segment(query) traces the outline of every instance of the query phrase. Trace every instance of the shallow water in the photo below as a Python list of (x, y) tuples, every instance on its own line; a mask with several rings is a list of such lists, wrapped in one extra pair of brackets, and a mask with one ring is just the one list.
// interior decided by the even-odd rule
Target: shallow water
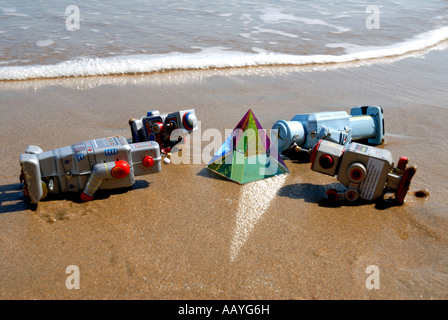
[(427, 48), (448, 39), (448, 5), (446, 1), (376, 1), (372, 8), (370, 1), (351, 1), (328, 3), (323, 1), (299, 2), (290, 0), (278, 1), (214, 1), (212, 6), (208, 1), (181, 0), (171, 1), (138, 0), (126, 1), (78, 1), (74, 9), (65, 3), (27, 0), (18, 2), (3, 0), (0, 4), (0, 80), (93, 75), (137, 73), (184, 69), (207, 69), (262, 65), (292, 65), (336, 63), (376, 57), (393, 56)]

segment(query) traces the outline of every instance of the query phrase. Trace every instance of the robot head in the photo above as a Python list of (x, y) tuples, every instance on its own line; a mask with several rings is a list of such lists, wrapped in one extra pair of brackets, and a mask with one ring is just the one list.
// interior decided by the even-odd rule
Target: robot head
[[(158, 110), (153, 111), (149, 111), (146, 116), (141, 119), (145, 134), (146, 138), (142, 141), (154, 141), (161, 142), (163, 134), (164, 125), (163, 124), (163, 118)], [(132, 128), (132, 123), (131, 126)]]
[(197, 127), (197, 120), (194, 109), (190, 109), (192, 110), (187, 110), (175, 112), (171, 113), (167, 115), (165, 121), (165, 125), (167, 129), (167, 133), (169, 134), (173, 131), (177, 129), (184, 129), (189, 132), (194, 131)]
[(340, 161), (345, 150), (344, 146), (331, 142), (324, 140), (320, 140), (313, 148), (311, 156), (311, 169), (318, 172), (333, 176), (336, 175), (338, 170)]
[(169, 146), (171, 147), (181, 141), (185, 137), (192, 132), (198, 130), (198, 121), (194, 109), (189, 110), (180, 111), (168, 114), (165, 120), (166, 133), (165, 140), (165, 146)]

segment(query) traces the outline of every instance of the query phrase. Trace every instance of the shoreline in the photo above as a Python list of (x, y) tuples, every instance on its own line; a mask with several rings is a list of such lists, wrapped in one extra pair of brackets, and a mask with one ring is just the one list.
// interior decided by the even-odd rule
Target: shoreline
[[(448, 242), (446, 231), (448, 224), (446, 197), (448, 186), (442, 177), (448, 162), (443, 156), (448, 144), (438, 133), (443, 131), (448, 113), (447, 100), (448, 50), (432, 50), (423, 56), (403, 59), (389, 63), (370, 64), (330, 70), (298, 71), (288, 67), (242, 70), (215, 70), (115, 77), (88, 79), (30, 80), (25, 86), (0, 83), (0, 106), (3, 116), (0, 121), (2, 158), (0, 180), (0, 298), (5, 299), (373, 299), (447, 299), (448, 283), (446, 270)], [(213, 175), (202, 165), (164, 165), (161, 173), (140, 177), (131, 190), (107, 193), (92, 202), (81, 203), (65, 198), (42, 201), (34, 212), (23, 204), (18, 180), (19, 172), (18, 156), (31, 143), (46, 151), (84, 140), (116, 135), (130, 136), (128, 118), (143, 116), (149, 109), (165, 112), (194, 108), (204, 128), (232, 129), (250, 107), (265, 129), (270, 129), (277, 119), (289, 120), (297, 113), (348, 110), (353, 106), (381, 105), (384, 110), (386, 137), (383, 147), (391, 151), (394, 159), (407, 155), (418, 168), (404, 205), (381, 208), (371, 204), (328, 207), (323, 200), (327, 187), (337, 184), (337, 179), (310, 171), (309, 163), (285, 162), (290, 172), (281, 182), (239, 185)], [(81, 290), (68, 290), (65, 286), (68, 265), (78, 265), (81, 273)], [(366, 290), (366, 267), (376, 264), (381, 272), (380, 290)], [(267, 190), (277, 190), (266, 207), (257, 207)], [(425, 188), (429, 189), (430, 197), (425, 200), (411, 193)]]
[(411, 59), (422, 58), (434, 51), (443, 51), (448, 49), (448, 40), (444, 40), (436, 44), (423, 49), (413, 50), (404, 54), (374, 58), (367, 58), (344, 62), (319, 63), (315, 63), (296, 65), (292, 64), (268, 65), (238, 66), (232, 67), (179, 69), (134, 73), (123, 73), (99, 75), (72, 76), (64, 77), (51, 77), (20, 79), (10, 79), (0, 80), (1, 90), (21, 90), (26, 88), (35, 87), (40, 83), (42, 87), (62, 85), (64, 83), (75, 83), (70, 87), (76, 87), (76, 83), (82, 83), (90, 88), (94, 86), (109, 84), (113, 85), (128, 84), (131, 80), (135, 85), (139, 81), (143, 83), (149, 80), (147, 78), (175, 78), (189, 78), (184, 81), (193, 81), (198, 80), (191, 76), (196, 75), (201, 79), (204, 77), (219, 76), (242, 75), (262, 75), (262, 76), (275, 74), (279, 75), (300, 72), (333, 71), (333, 70), (346, 69), (379, 65), (389, 65), (402, 60)]
[[(353, 58), (346, 60), (339, 61), (288, 63), (289, 62), (279, 63), (268, 63), (256, 64), (247, 63), (246, 65), (218, 66), (211, 65), (207, 67), (197, 66), (146, 71), (132, 72), (113, 72), (105, 74), (65, 75), (52, 76), (35, 78), (15, 79), (0, 79), (0, 83), (3, 82), (51, 80), (64, 79), (98, 77), (146, 76), (157, 75), (174, 72), (215, 71), (219, 70), (222, 71), (243, 69), (272, 68), (303, 68), (306, 72), (308, 68), (313, 70), (320, 68), (325, 70), (335, 68), (349, 68), (354, 66), (375, 64), (390, 63), (404, 59), (415, 57), (422, 57), (434, 50), (445, 50), (448, 45), (448, 39), (442, 39), (437, 42), (422, 48), (413, 49), (402, 53), (393, 53), (377, 57), (376, 56), (359, 58)], [(4, 68), (48, 68), (76, 61), (72, 60), (62, 61), (56, 64), (50, 65), (34, 65), (12, 66), (4, 66)], [(298, 56), (282, 54), (266, 55), (266, 57), (281, 56), (288, 56), (298, 58), (303, 58), (316, 56), (323, 57), (327, 57), (327, 55), (322, 55)], [(93, 61), (97, 60), (112, 59), (120, 59), (132, 57), (133, 56), (110, 56), (101, 58), (87, 58)], [(349, 53), (339, 56), (331, 56), (335, 59), (357, 54), (361, 54), (366, 52)], [(382, 50), (388, 50), (387, 46)], [(2, 68), (0, 66), (0, 74)]]

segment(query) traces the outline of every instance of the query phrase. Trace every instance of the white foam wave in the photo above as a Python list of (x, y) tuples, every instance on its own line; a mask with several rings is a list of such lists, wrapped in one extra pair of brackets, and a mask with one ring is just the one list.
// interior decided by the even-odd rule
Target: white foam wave
[(36, 46), (40, 47), (44, 47), (49, 46), (55, 43), (54, 42), (52, 39), (46, 39), (44, 40), (40, 40), (35, 43), (36, 45)]
[[(260, 19), (269, 24), (273, 24), (289, 22), (292, 23), (300, 22), (309, 25), (321, 25), (329, 27), (334, 28), (340, 33), (350, 31), (350, 29), (345, 27), (338, 26), (330, 24), (320, 19), (315, 19), (304, 17), (294, 16), (296, 15), (280, 12), (283, 10), (276, 8), (265, 8), (258, 11), (264, 12), (260, 15)], [(322, 11), (321, 14), (325, 14)]]
[(6, 17), (7, 16), (25, 17), (29, 17), (29, 15), (20, 13), (17, 13), (17, 9), (14, 7), (8, 8), (4, 7), (0, 7), (0, 9)]
[(19, 80), (43, 78), (52, 78), (122, 74), (134, 74), (182, 70), (219, 69), (257, 66), (284, 65), (292, 65), (296, 66), (307, 65), (332, 64), (358, 61), (368, 59), (394, 57), (404, 55), (416, 51), (428, 49), (448, 39), (448, 26), (420, 34), (409, 40), (389, 46), (377, 47), (365, 47), (342, 45), (346, 48), (357, 49), (341, 55), (296, 55), (265, 52), (247, 53), (227, 50), (219, 47), (207, 48), (195, 53), (182, 53), (176, 52), (165, 54), (118, 56), (102, 58), (80, 58), (51, 65), (4, 66), (0, 67), (0, 80)]

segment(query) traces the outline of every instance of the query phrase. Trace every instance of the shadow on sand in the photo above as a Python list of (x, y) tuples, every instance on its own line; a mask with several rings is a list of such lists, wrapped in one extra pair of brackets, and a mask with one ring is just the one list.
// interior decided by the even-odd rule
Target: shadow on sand
[(233, 182), (237, 184), (239, 184), (238, 183), (223, 176), (213, 171), (206, 168), (204, 168), (198, 172), (197, 175), (200, 176), (208, 178), (213, 178), (213, 179), (226, 181)]
[(359, 206), (368, 205), (374, 203), (376, 209), (381, 210), (400, 205), (397, 202), (391, 199), (385, 199), (381, 197), (374, 201), (368, 201), (360, 199), (354, 202), (346, 201), (330, 201), (326, 196), (326, 191), (331, 188), (343, 190), (341, 185), (337, 183), (326, 186), (322, 185), (316, 185), (308, 183), (304, 183), (302, 184), (296, 184), (284, 186), (279, 190), (278, 194), (279, 196), (288, 197), (294, 199), (304, 199), (305, 202), (314, 203), (318, 204), (318, 206), (323, 207), (335, 208), (347, 206), (355, 207)]
[[(17, 183), (16, 184), (2, 185), (0, 187), (0, 214), (21, 211), (29, 209), (33, 211), (37, 209), (37, 205), (29, 202), (22, 192), (23, 184)], [(131, 187), (108, 190), (98, 190), (95, 194), (94, 200), (97, 199), (107, 199), (112, 195), (125, 193), (132, 190), (147, 188), (150, 184), (145, 180), (137, 180)], [(68, 192), (70, 193), (54, 194), (48, 194), (46, 198), (41, 201), (68, 200), (77, 203), (83, 203), (80, 199), (80, 193), (76, 192)]]
[(28, 204), (26, 203), (25, 198), (22, 191), (23, 185), (19, 183), (14, 183), (16, 184), (0, 185), (0, 214), (11, 212), (23, 211), (29, 208)]

